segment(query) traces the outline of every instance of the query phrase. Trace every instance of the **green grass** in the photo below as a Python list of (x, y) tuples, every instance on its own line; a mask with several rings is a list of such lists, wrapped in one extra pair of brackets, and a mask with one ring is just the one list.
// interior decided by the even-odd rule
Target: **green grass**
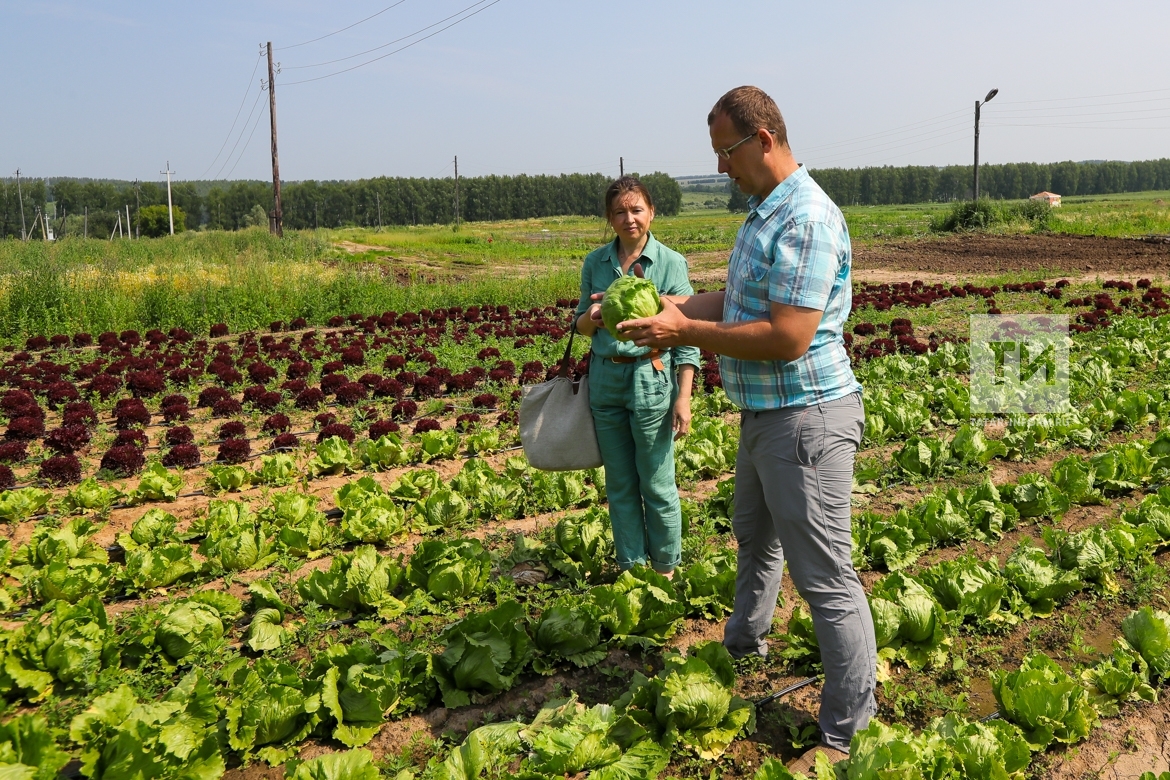
[[(214, 322), (226, 322), (235, 332), (301, 316), (318, 325), (337, 314), (485, 303), (529, 306), (577, 296), (579, 266), (585, 255), (613, 237), (603, 219), (583, 217), (563, 217), (447, 226), (400, 227), (383, 230), (355, 229), (290, 232), (280, 241), (263, 230), (190, 232), (171, 237), (136, 241), (69, 238), (53, 243), (0, 240), (0, 341), (16, 342), (28, 335), (180, 327), (202, 333)], [(1052, 228), (1058, 232), (1120, 236), (1170, 233), (1170, 191), (1066, 199), (1053, 215)], [(716, 193), (687, 193), (685, 210), (677, 216), (656, 218), (653, 228), (658, 240), (692, 257), (692, 271), (726, 259), (744, 215), (700, 206)], [(876, 207), (858, 206), (843, 209), (854, 243), (888, 240), (914, 240), (930, 237), (930, 219), (950, 208), (950, 203)], [(1027, 232), (1027, 223), (996, 224), (995, 233)]]
[(225, 322), (235, 331), (264, 327), (270, 322), (301, 317), (319, 325), (336, 314), (486, 303), (529, 306), (577, 295), (577, 270), (568, 266), (521, 272), (510, 276), (494, 274), (421, 281), (413, 273), (400, 280), (391, 268), (374, 263), (341, 263), (327, 241), (310, 233), (291, 233), (280, 241), (259, 230), (236, 233), (196, 233), (138, 242), (70, 239), (53, 244), (0, 241), (0, 340), (18, 341), (27, 335), (179, 327), (204, 334), (212, 323)]
[(1082, 196), (1063, 198), (1061, 207), (1053, 211), (1053, 229), (1058, 232), (1083, 235), (1097, 235), (1127, 237), (1138, 237), (1150, 234), (1170, 235), (1170, 191), (1142, 192), (1095, 196)]

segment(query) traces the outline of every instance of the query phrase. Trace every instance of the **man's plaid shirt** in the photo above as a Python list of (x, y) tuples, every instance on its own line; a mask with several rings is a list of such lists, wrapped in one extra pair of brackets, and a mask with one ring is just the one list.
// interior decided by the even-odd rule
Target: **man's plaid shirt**
[(730, 258), (723, 321), (736, 322), (769, 318), (771, 302), (820, 310), (824, 314), (807, 353), (793, 361), (755, 361), (721, 357), (722, 382), (731, 401), (742, 408), (755, 411), (810, 406), (838, 399), (862, 389), (852, 371), (843, 339), (843, 326), (851, 310), (851, 246), (846, 223), (840, 211), (802, 166), (778, 185), (766, 199), (750, 198), (751, 209), (738, 235)]

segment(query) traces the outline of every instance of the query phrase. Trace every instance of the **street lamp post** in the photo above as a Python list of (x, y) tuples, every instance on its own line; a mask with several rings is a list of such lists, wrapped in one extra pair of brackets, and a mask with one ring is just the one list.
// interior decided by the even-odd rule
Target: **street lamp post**
[(978, 201), (979, 197), (979, 122), (981, 105), (992, 100), (999, 93), (997, 88), (989, 91), (982, 102), (978, 100), (975, 101), (974, 144), (974, 170), (973, 193), (973, 200)]

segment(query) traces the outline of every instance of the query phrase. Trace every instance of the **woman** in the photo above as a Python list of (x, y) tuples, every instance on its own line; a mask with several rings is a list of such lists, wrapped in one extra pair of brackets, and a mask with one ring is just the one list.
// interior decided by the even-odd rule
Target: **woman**
[(632, 273), (652, 280), (661, 295), (692, 295), (685, 257), (659, 243), (649, 231), (655, 214), (651, 194), (638, 178), (625, 176), (612, 183), (605, 195), (606, 217), (617, 238), (586, 256), (581, 274), (581, 296), (575, 324), (579, 333), (593, 338), (589, 380), (590, 402), (605, 470), (608, 501), (618, 563), (623, 570), (644, 563), (670, 578), (681, 559), (681, 513), (674, 466), (674, 440), (689, 432), (692, 383), (700, 352), (694, 347), (682, 347), (661, 351), (617, 341), (602, 325), (600, 304), (591, 300), (591, 295), (604, 292), (618, 277)]

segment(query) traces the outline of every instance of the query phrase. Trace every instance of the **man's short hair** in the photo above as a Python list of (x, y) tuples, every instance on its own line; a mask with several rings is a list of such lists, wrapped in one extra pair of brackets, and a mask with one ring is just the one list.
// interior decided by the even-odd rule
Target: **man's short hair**
[(708, 126), (712, 124), (720, 113), (727, 115), (738, 132), (745, 137), (761, 129), (767, 129), (774, 133), (777, 143), (784, 147), (788, 145), (785, 123), (774, 100), (761, 89), (754, 86), (741, 86), (727, 92), (715, 104), (708, 116)]

